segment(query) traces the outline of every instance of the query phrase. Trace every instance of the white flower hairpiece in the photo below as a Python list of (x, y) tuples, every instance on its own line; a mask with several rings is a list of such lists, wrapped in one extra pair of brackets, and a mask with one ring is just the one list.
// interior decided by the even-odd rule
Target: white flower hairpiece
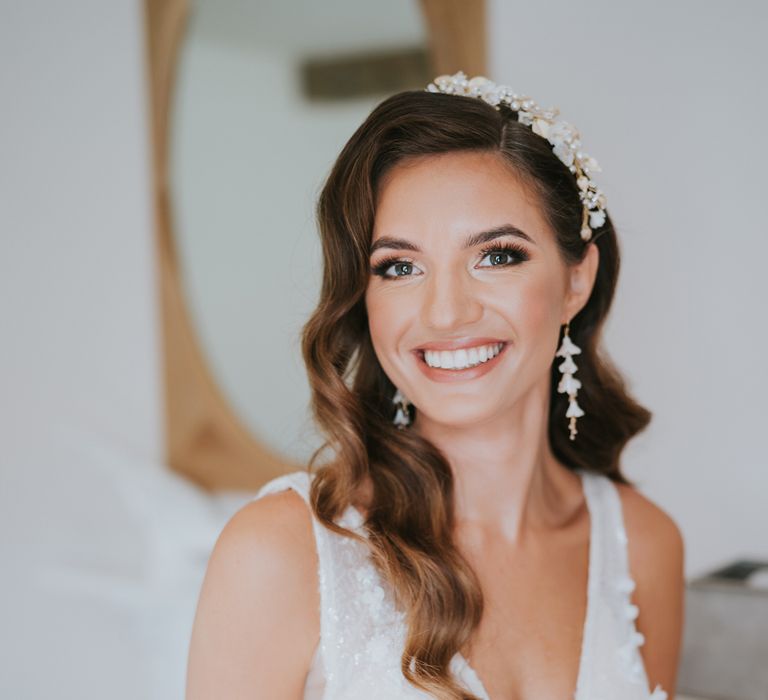
[(601, 227), (605, 222), (606, 197), (591, 178), (591, 173), (602, 171), (596, 160), (581, 150), (580, 134), (572, 125), (564, 121), (555, 119), (560, 112), (555, 108), (541, 109), (529, 96), (521, 96), (511, 91), (509, 87), (497, 84), (485, 77), (479, 75), (470, 79), (460, 71), (452, 75), (441, 75), (426, 87), (426, 91), (478, 97), (496, 108), (503, 103), (518, 113), (518, 121), (532, 128), (534, 132), (549, 141), (555, 154), (575, 176), (583, 206), (583, 214), (580, 235), (585, 242), (592, 239), (592, 230)]

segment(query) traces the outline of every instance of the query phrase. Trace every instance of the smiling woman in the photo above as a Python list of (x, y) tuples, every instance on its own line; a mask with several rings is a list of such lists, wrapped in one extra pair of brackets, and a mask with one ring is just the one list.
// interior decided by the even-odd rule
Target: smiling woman
[[(495, 418), (506, 421), (503, 396), (510, 407), (531, 390), (528, 381), (549, 381), (547, 369), (557, 344), (557, 329), (575, 311), (564, 307), (567, 284), (582, 290), (582, 299), (574, 298), (569, 304), (585, 300), (597, 265), (598, 251), (593, 245), (583, 261), (567, 270), (559, 255), (555, 240), (539, 211), (535, 196), (497, 153), (458, 151), (411, 159), (390, 169), (379, 183), (371, 262), (376, 277), (368, 284), (366, 296), (370, 333), (378, 360), (391, 380), (419, 405), (418, 430), (423, 433), (425, 416), (446, 423)], [(499, 365), (487, 388), (466, 381), (484, 376)], [(445, 389), (436, 390), (432, 382), (452, 382), (453, 397), (446, 402)], [(412, 231), (409, 239), (381, 237), (379, 232)], [(408, 255), (382, 257), (384, 248), (404, 249)], [(473, 348), (487, 353), (483, 364), (468, 357)], [(420, 350), (440, 350), (429, 362)], [(398, 367), (398, 357), (418, 360)], [(465, 336), (472, 329), (483, 330), (482, 336)], [(515, 377), (503, 382), (500, 373), (513, 373)], [(560, 324), (552, 315), (567, 316)], [(479, 409), (486, 415), (469, 415)], [(396, 277), (385, 274), (394, 268)], [(549, 345), (551, 353), (540, 351)], [(461, 419), (455, 412), (467, 412)], [(417, 372), (412, 378), (403, 374)]]
[[(515, 105), (436, 91), (405, 91), (378, 104), (345, 145), (322, 190), (317, 210), (325, 262), (320, 300), (303, 333), (303, 352), (311, 383), (314, 414), (334, 457), (317, 466), (322, 450), (315, 453), (308, 470), (273, 479), (228, 525), (216, 547), (196, 624), (201, 631), (221, 617), (259, 653), (248, 668), (272, 697), (309, 698), (575, 699), (670, 700), (675, 681), (682, 626), (682, 546), (676, 526), (667, 515), (636, 492), (621, 472), (620, 455), (627, 442), (648, 424), (651, 414), (631, 397), (600, 346), (601, 330), (612, 301), (619, 269), (618, 241), (602, 195), (587, 176), (589, 162), (572, 130), (557, 124), (530, 124), (533, 102)], [(581, 413), (574, 413), (574, 389), (580, 388)], [(567, 146), (552, 134), (570, 133)]]

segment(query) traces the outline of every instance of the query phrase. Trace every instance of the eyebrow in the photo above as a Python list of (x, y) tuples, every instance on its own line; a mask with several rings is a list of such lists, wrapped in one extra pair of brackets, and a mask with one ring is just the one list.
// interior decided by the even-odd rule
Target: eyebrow
[[(462, 248), (467, 249), (506, 236), (512, 236), (523, 239), (535, 245), (535, 243), (530, 236), (520, 229), (511, 224), (506, 224), (484, 231), (471, 234), (465, 239)], [(421, 249), (415, 244), (405, 239), (401, 238), (382, 236), (371, 245), (370, 256), (376, 251), (383, 248), (421, 252)]]

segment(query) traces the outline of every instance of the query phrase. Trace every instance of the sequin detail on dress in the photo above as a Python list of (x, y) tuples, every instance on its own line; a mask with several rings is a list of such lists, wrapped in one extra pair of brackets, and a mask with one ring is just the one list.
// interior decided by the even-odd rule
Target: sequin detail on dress
[[(304, 700), (393, 700), (429, 700), (432, 696), (412, 686), (401, 673), (400, 660), (406, 637), (405, 617), (395, 607), (391, 593), (382, 581), (372, 561), (366, 545), (328, 530), (313, 515), (313, 525), (319, 561), (318, 582), (320, 593), (320, 639), (305, 687)], [(588, 600), (578, 684), (572, 700), (667, 700), (667, 694), (659, 685), (651, 692), (639, 648), (645, 641), (634, 625), (640, 610), (630, 601), (635, 584), (629, 574), (626, 541), (619, 492), (606, 476), (580, 471), (592, 521), (590, 549)], [(260, 489), (255, 498), (289, 488), (296, 490), (309, 505), (310, 474), (302, 470), (275, 478)], [(492, 700), (476, 673), (460, 654), (456, 654), (449, 665), (454, 676), (466, 689), (484, 700)], [(361, 513), (350, 506), (336, 522), (365, 535)]]

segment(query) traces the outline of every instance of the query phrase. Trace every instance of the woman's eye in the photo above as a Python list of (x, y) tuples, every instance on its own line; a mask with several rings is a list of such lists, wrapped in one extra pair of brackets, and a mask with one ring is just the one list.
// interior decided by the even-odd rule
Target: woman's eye
[(488, 264), (480, 263), (480, 267), (493, 267), (497, 265), (508, 265), (512, 259), (512, 255), (509, 253), (505, 253), (500, 251), (495, 253), (488, 253), (482, 260), (488, 260)]
[(413, 275), (414, 267), (413, 263), (406, 261), (397, 261), (385, 260), (374, 266), (371, 271), (375, 274), (386, 279), (390, 279), (409, 276)]
[(395, 274), (392, 276), (406, 276), (412, 273), (412, 264), (407, 262), (399, 262), (391, 265), (387, 271), (395, 269)]
[(489, 264), (480, 264), (479, 267), (502, 267), (510, 265), (515, 265), (528, 259), (528, 255), (524, 251), (499, 249), (485, 252), (482, 260), (489, 260)]

